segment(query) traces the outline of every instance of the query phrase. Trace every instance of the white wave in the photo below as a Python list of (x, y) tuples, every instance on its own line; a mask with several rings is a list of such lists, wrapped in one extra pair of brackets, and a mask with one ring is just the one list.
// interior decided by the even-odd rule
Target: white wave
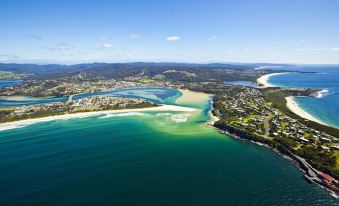
[(185, 115), (172, 115), (170, 118), (171, 120), (177, 123), (181, 123), (186, 122), (188, 118), (187, 117), (189, 116)]
[(170, 116), (174, 114), (169, 113), (158, 113), (154, 115), (157, 116)]
[(0, 126), (0, 131), (10, 130), (15, 129), (22, 128), (31, 124), (32, 123), (21, 123), (23, 124), (17, 123), (19, 124), (13, 124), (4, 126)]
[(328, 89), (324, 89), (320, 91), (318, 91), (316, 98), (322, 98), (331, 94), (332, 94)]
[(146, 116), (150, 114), (138, 112), (127, 112), (125, 113), (121, 113), (111, 114), (107, 114), (98, 118), (102, 119), (115, 117), (119, 117), (134, 116)]

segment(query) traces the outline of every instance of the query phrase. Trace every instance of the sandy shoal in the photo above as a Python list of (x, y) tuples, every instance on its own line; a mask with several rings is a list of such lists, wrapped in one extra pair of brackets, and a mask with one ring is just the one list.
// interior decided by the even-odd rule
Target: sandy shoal
[(202, 92), (198, 92), (187, 90), (180, 89), (179, 91), (182, 93), (182, 97), (181, 95), (177, 100), (176, 98), (176, 103), (179, 104), (188, 104), (192, 103), (201, 102), (208, 100), (210, 98), (211, 94), (204, 93)]
[(82, 112), (69, 114), (65, 114), (52, 116), (37, 118), (28, 119), (11, 122), (3, 123), (0, 124), (0, 131), (4, 130), (11, 129), (35, 123), (50, 121), (56, 120), (60, 120), (76, 118), (80, 118), (105, 114), (115, 113), (130, 112), (134, 112), (161, 111), (168, 111), (189, 112), (193, 112), (197, 110), (193, 108), (179, 106), (171, 105), (160, 105), (160, 106), (144, 108), (128, 109), (112, 110), (102, 111), (86, 112)]

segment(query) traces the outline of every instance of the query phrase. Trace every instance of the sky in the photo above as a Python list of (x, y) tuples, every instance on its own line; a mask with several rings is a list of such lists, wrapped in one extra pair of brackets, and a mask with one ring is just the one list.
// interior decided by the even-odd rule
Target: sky
[(212, 62), (252, 62), (311, 64), (339, 64), (339, 0), (174, 0), (168, 1), (160, 0), (7, 0), (0, 0), (0, 62), (31, 63), (61, 63), (66, 64), (96, 62), (121, 62), (150, 61), (161, 62), (165, 61), (178, 62), (207, 63)]

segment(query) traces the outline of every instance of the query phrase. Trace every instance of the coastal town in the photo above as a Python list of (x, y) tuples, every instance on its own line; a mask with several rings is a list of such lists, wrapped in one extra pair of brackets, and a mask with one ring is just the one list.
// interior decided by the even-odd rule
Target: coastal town
[(141, 108), (154, 107), (158, 105), (143, 99), (108, 96), (101, 95), (101, 96), (86, 97), (75, 100), (71, 100), (64, 102), (58, 102), (46, 104), (42, 104), (22, 106), (13, 108), (4, 109), (0, 110), (0, 123), (9, 122), (27, 119), (45, 117), (57, 115), (71, 114), (83, 112), (105, 111), (109, 110), (130, 109)]
[(170, 82), (166, 81), (156, 81), (147, 77), (126, 78), (126, 80), (117, 80), (113, 79), (105, 80), (83, 80), (81, 75), (77, 75), (77, 77), (70, 78), (66, 78), (47, 80), (30, 80), (26, 81), (19, 85), (13, 86), (9, 86), (5, 88), (0, 88), (0, 96), (30, 96), (37, 97), (60, 96), (68, 96), (76, 94), (85, 93), (89, 93), (111, 91), (116, 89), (125, 88), (148, 87), (171, 87)]

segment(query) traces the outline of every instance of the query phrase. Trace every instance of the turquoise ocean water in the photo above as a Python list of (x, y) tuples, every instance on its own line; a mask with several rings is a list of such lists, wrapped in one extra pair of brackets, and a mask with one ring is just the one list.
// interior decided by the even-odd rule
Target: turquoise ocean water
[[(193, 102), (182, 106), (191, 106), (200, 110), (192, 115), (184, 112), (133, 112), (101, 115), (81, 118), (38, 123), (15, 129), (0, 131), (0, 206), (13, 205), (111, 205), (335, 205), (339, 202), (321, 188), (304, 180), (303, 175), (292, 163), (266, 148), (243, 141), (234, 140), (202, 124), (209, 119), (207, 112), (210, 106), (208, 100)], [(181, 94), (174, 90), (149, 88), (151, 89), (122, 90), (120, 95), (132, 95), (170, 104), (176, 104), (174, 100)]]

